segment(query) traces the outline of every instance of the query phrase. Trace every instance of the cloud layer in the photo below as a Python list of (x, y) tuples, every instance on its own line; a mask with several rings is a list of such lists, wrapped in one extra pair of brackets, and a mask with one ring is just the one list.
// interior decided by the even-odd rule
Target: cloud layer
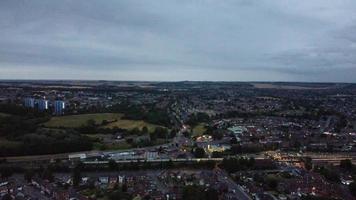
[(356, 0), (312, 0), (308, 1), (288, 0), (225, 0), (221, 1), (205, 0), (158, 0), (152, 1), (126, 0), (63, 0), (59, 1), (21, 0), (1, 0), (0, 5), (0, 78), (5, 79), (27, 78), (36, 79), (97, 79), (120, 80), (216, 80), (239, 81), (323, 81), (356, 82), (356, 36)]

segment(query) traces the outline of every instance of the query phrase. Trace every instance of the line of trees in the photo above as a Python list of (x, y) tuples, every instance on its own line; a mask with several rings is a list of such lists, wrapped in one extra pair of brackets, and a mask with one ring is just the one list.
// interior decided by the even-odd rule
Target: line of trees
[(251, 157), (252, 158), (248, 158), (240, 157), (238, 158), (233, 157), (229, 158), (224, 158), (221, 164), (220, 163), (220, 167), (226, 170), (227, 172), (232, 173), (242, 170), (250, 170), (254, 168), (255, 163), (255, 159)]
[(40, 129), (33, 133), (25, 134), (16, 138), (17, 139), (9, 143), (16, 143), (13, 145), (0, 145), (0, 156), (7, 156), (26, 155), (49, 154), (61, 153), (68, 152), (83, 151), (92, 149), (93, 145), (91, 139), (76, 132), (72, 130), (65, 130), (57, 131), (42, 129)]
[(142, 120), (143, 120), (153, 124), (155, 124), (167, 127), (171, 127), (171, 124), (169, 116), (166, 110), (157, 108), (153, 105), (135, 105), (131, 104), (128, 102), (122, 102), (124, 103), (114, 105), (107, 110), (110, 112), (114, 112), (123, 113), (124, 115), (123, 119)]

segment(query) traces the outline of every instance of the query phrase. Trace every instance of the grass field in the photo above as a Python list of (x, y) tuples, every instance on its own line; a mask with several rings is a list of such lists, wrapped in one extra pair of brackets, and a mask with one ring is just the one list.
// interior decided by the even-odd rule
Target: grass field
[(50, 121), (46, 122), (44, 125), (47, 127), (61, 127), (72, 128), (79, 127), (86, 124), (87, 121), (91, 119), (95, 120), (96, 124), (101, 124), (103, 120), (111, 121), (116, 119), (119, 120), (124, 115), (117, 113), (98, 113), (94, 114), (90, 114), (72, 115), (56, 117), (52, 117)]
[(116, 141), (115, 142), (112, 138), (112, 135), (104, 134), (86, 134), (86, 136), (87, 136), (94, 139), (98, 139), (101, 141), (99, 142), (95, 142), (93, 146), (93, 149), (96, 150), (115, 150), (128, 149), (132, 148), (131, 145), (126, 142), (126, 140)]
[(0, 111), (0, 117), (6, 117), (10, 116), (10, 114), (2, 113)]
[(147, 127), (149, 131), (153, 131), (156, 127), (160, 127), (157, 125), (151, 124), (146, 122), (142, 120), (131, 120), (121, 119), (123, 116), (123, 114), (117, 113), (99, 113), (95, 114), (89, 114), (73, 115), (56, 117), (52, 117), (51, 120), (43, 124), (47, 127), (53, 128), (57, 127), (74, 128), (82, 126), (80, 125), (85, 125), (88, 120), (91, 119), (95, 120), (97, 124), (102, 124), (100, 123), (104, 120), (110, 121), (117, 120), (117, 121), (111, 123), (104, 126), (102, 127), (107, 128), (111, 128), (116, 127), (130, 130), (136, 128), (142, 129), (145, 125)]
[(199, 123), (198, 125), (193, 128), (193, 136), (199, 136), (204, 134), (207, 129), (205, 128), (205, 124), (203, 123)]
[(5, 148), (18, 147), (16, 146), (23, 144), (20, 142), (14, 141), (10, 141), (4, 138), (0, 138), (0, 147), (4, 148), (5, 146)]
[(157, 127), (159, 127), (159, 125), (156, 125), (148, 123), (142, 120), (132, 120), (120, 119), (116, 122), (114, 122), (109, 124), (103, 127), (106, 128), (112, 128), (116, 126), (117, 127), (125, 129), (131, 130), (137, 127), (137, 128), (142, 129), (145, 125), (148, 129), (150, 133), (151, 132)]

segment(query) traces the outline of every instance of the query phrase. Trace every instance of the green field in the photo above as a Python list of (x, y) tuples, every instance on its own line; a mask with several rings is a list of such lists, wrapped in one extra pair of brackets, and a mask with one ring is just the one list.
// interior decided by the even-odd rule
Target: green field
[(0, 148), (11, 148), (16, 147), (22, 144), (21, 142), (14, 141), (10, 141), (4, 138), (0, 138)]
[(53, 117), (47, 122), (43, 124), (47, 127), (54, 128), (58, 127), (73, 128), (79, 127), (86, 124), (87, 121), (91, 119), (95, 120), (97, 124), (101, 124), (103, 120), (111, 121), (116, 120), (118, 120), (102, 127), (106, 128), (111, 128), (116, 127), (124, 129), (133, 130), (131, 129), (137, 128), (141, 129), (145, 126), (147, 127), (149, 131), (153, 131), (156, 127), (160, 127), (157, 125), (151, 124), (146, 122), (142, 120), (133, 120), (121, 119), (123, 116), (123, 114), (117, 113), (98, 113), (96, 114), (88, 114), (74, 115), (55, 117)]
[(6, 117), (10, 116), (10, 114), (2, 113), (0, 111), (0, 117)]
[(101, 124), (103, 120), (111, 121), (114, 120), (120, 120), (120, 119), (123, 115), (119, 113), (97, 113), (95, 114), (90, 114), (72, 115), (56, 117), (52, 117), (50, 121), (46, 122), (44, 125), (47, 127), (57, 127), (74, 128), (79, 127), (86, 124), (87, 121), (91, 119), (95, 120), (96, 124)]
[(118, 121), (111, 123), (103, 127), (106, 128), (111, 128), (116, 127), (124, 129), (131, 130), (135, 128), (137, 128), (141, 129), (146, 126), (148, 128), (149, 132), (152, 132), (156, 127), (160, 127), (159, 125), (155, 125), (150, 123), (148, 123), (142, 120), (133, 120), (119, 119)]
[(199, 136), (204, 134), (207, 129), (206, 128), (204, 123), (199, 123), (198, 125), (193, 128), (193, 136)]

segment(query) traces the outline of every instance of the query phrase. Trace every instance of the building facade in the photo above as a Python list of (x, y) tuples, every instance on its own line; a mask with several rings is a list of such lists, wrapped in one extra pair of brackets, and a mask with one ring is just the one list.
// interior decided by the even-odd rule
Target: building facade
[(54, 102), (54, 114), (57, 115), (62, 115), (64, 114), (65, 106), (65, 102), (63, 101), (58, 100)]
[(24, 106), (27, 108), (34, 108), (35, 106), (35, 99), (33, 98), (25, 98), (24, 101)]
[(48, 100), (43, 99), (39, 99), (41, 100), (38, 100), (38, 108), (40, 111), (44, 111), (48, 109), (48, 104), (49, 104)]

